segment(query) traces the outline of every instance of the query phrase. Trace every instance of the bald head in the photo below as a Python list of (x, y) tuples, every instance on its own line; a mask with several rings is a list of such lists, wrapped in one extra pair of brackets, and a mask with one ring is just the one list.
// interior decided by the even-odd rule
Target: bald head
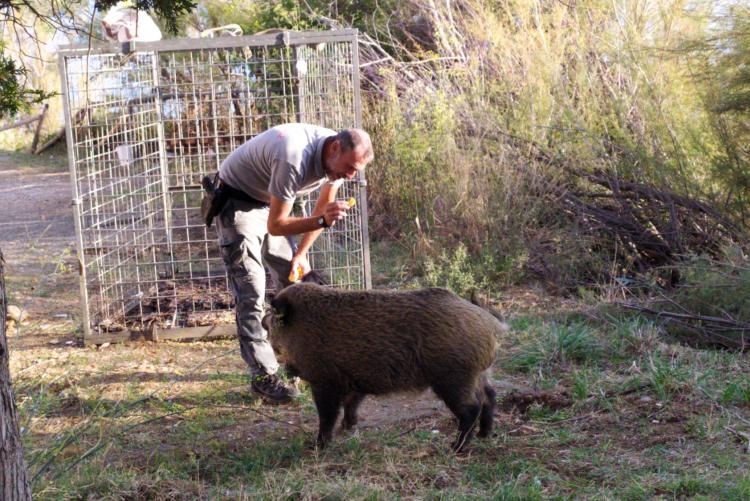
[(342, 130), (337, 134), (326, 139), (322, 157), (327, 177), (332, 180), (341, 179), (352, 179), (356, 174), (364, 169), (374, 158), (371, 140), (369, 134), (361, 129), (352, 128)]

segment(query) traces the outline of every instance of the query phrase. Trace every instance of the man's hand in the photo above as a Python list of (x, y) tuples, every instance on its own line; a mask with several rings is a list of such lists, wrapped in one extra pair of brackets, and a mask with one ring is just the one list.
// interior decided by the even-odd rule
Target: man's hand
[(336, 200), (325, 205), (324, 208), (323, 215), (328, 225), (333, 226), (335, 222), (344, 218), (347, 212), (351, 207), (347, 201), (340, 200)]
[[(305, 275), (311, 271), (311, 268), (308, 260), (305, 254), (298, 254), (293, 257), (291, 261), (290, 273), (289, 277), (291, 282), (295, 282), (301, 279)], [(298, 268), (302, 268), (302, 273), (298, 275), (297, 272)], [(292, 280), (293, 275), (297, 279)]]

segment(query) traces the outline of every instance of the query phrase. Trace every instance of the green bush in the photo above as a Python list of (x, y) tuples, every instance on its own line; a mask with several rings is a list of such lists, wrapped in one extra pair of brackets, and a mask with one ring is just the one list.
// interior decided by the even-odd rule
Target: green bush
[(668, 298), (657, 302), (656, 307), (659, 311), (666, 313), (676, 313), (684, 317), (670, 320), (667, 326), (669, 332), (685, 342), (700, 346), (717, 346), (741, 349), (747, 348), (748, 325), (750, 325), (750, 261), (741, 254), (734, 257), (728, 254), (724, 262), (720, 263), (704, 258), (694, 258), (677, 268), (682, 276), (681, 284), (674, 290), (662, 292), (660, 296)]
[[(684, 59), (698, 57), (687, 50), (672, 56), (652, 47), (679, 47), (687, 37), (703, 32), (706, 21), (667, 7), (644, 17), (608, 4), (485, 4), (464, 0), (420, 11), (433, 30), (424, 51), (405, 52), (405, 59), (443, 59), (451, 62), (400, 67), (377, 74), (378, 90), (365, 94), (365, 125), (375, 138), (376, 160), (367, 176), (371, 179), (372, 232), (378, 236), (426, 241), (433, 261), (455, 252), (460, 242), (474, 260), (490, 248), (514, 271), (501, 277), (510, 282), (530, 277), (566, 291), (642, 271), (625, 258), (630, 244), (578, 214), (560, 195), (563, 191), (588, 194), (582, 201), (617, 212), (617, 201), (601, 202), (607, 190), (583, 176), (573, 176), (571, 172), (603, 172), (689, 196), (701, 195), (710, 200), (716, 186), (716, 164), (727, 161), (727, 135), (717, 131), (710, 110), (706, 109), (702, 86), (685, 73)], [(652, 216), (661, 222), (672, 216), (667, 212)]]
[(727, 385), (720, 398), (720, 401), (725, 404), (730, 404), (744, 406), (750, 406), (750, 382), (732, 382)]
[(701, 315), (731, 318), (740, 322), (750, 323), (750, 260), (743, 259), (735, 263), (730, 262), (718, 263), (707, 259), (695, 258), (679, 269), (684, 279), (672, 298), (689, 311)]

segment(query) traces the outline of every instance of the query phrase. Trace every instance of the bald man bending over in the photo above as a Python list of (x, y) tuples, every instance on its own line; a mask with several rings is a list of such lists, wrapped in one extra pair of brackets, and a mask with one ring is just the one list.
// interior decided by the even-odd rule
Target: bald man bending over
[[(300, 395), (294, 386), (284, 383), (277, 375), (278, 363), (261, 322), (266, 284), (263, 262), (267, 264), (279, 289), (290, 284), (288, 277), (291, 271), (301, 267), (304, 275), (311, 270), (306, 253), (322, 231), (344, 217), (350, 206), (344, 201), (335, 201), (336, 193), (344, 179), (351, 179), (374, 159), (370, 136), (362, 129), (346, 129), (338, 132), (311, 124), (289, 123), (272, 128), (256, 136), (233, 151), (220, 165), (218, 184), (230, 196), (217, 216), (221, 252), (236, 305), (236, 320), (242, 357), (249, 367), (251, 378), (251, 391), (272, 402), (285, 403)], [(321, 193), (310, 217), (296, 217), (291, 214), (295, 198), (319, 188)], [(298, 246), (289, 238), (294, 235), (303, 235)]]

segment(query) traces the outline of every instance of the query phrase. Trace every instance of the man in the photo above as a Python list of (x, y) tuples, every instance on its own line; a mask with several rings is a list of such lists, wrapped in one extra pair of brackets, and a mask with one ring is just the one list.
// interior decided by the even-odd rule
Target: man
[[(338, 132), (309, 124), (293, 123), (271, 128), (241, 145), (224, 160), (219, 169), (220, 186), (231, 195), (217, 218), (222, 258), (225, 264), (236, 305), (236, 320), (242, 356), (251, 371), (251, 391), (273, 402), (284, 403), (299, 395), (298, 389), (281, 381), (276, 374), (278, 363), (261, 322), (264, 308), (265, 280), (264, 261), (268, 265), (278, 289), (288, 285), (290, 272), (301, 267), (304, 275), (311, 270), (306, 253), (322, 230), (346, 216), (349, 206), (346, 202), (336, 200), (336, 192), (345, 179), (351, 179), (374, 158), (369, 134), (360, 129), (348, 129)], [(308, 217), (296, 217), (291, 214), (295, 198), (320, 188), (320, 193), (312, 215)], [(302, 235), (299, 245), (295, 247), (291, 235)]]

